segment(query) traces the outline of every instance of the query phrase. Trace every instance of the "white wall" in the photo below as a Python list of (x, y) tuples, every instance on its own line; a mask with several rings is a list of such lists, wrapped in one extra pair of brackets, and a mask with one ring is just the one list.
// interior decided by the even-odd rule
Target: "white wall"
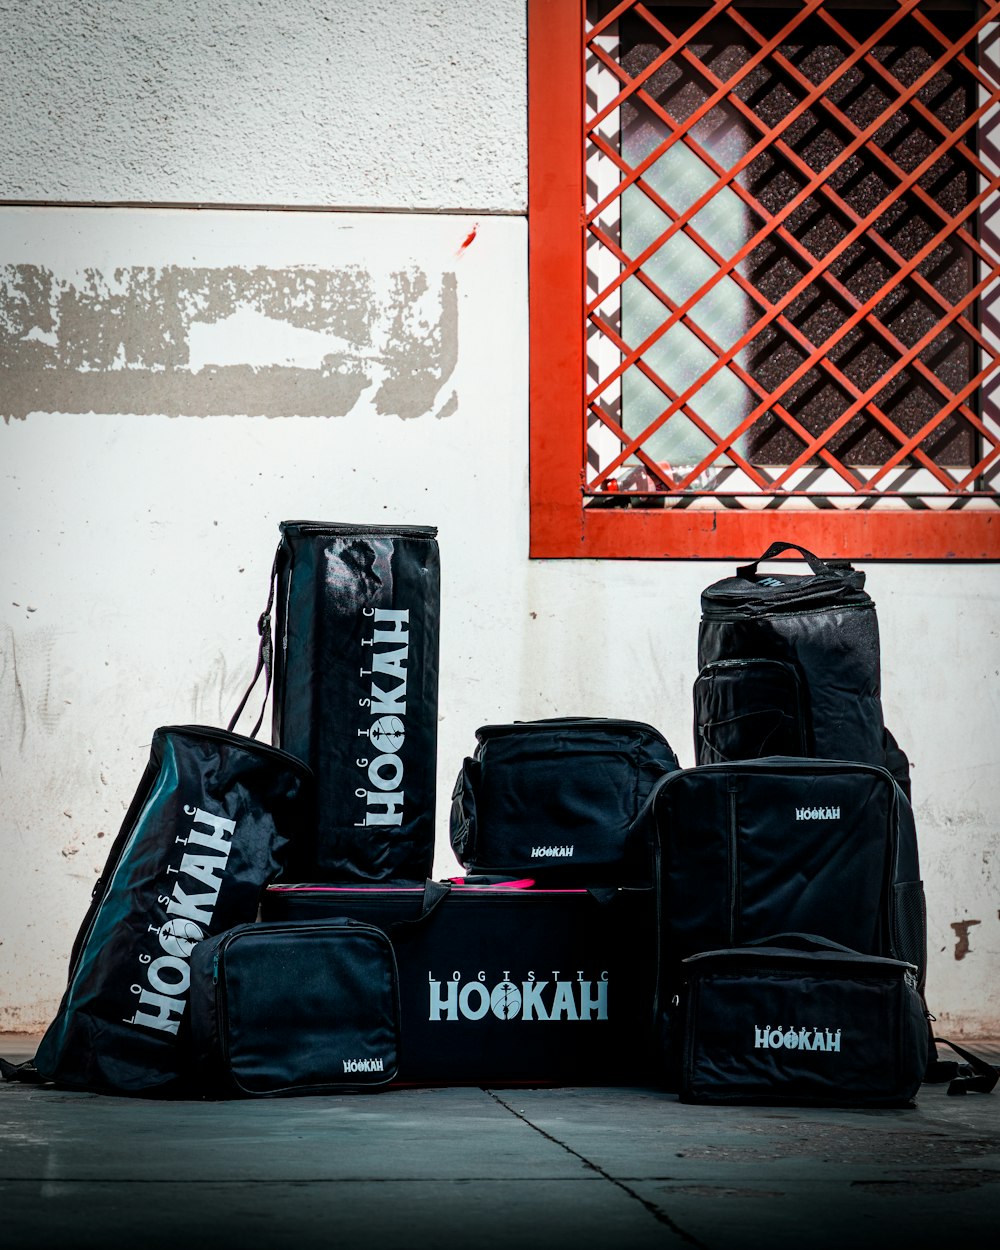
[[(164, 208), (0, 207), (0, 827), (0, 1029), (40, 1029), (60, 995), (70, 943), (160, 723), (225, 724), (254, 665), (256, 628), (281, 519), (432, 523), (440, 528), (443, 604), (437, 872), (456, 870), (447, 842), (447, 801), (454, 775), (484, 721), (575, 713), (635, 717), (659, 726), (688, 765), (699, 591), (731, 567), (689, 562), (528, 561), (524, 5), (509, 0), (420, 3), (88, 3), (0, 3), (0, 199), (396, 207), (400, 212), (200, 211)], [(886, 718), (911, 756), (930, 917), (929, 998), (945, 1033), (1000, 1034), (997, 759), (1000, 583), (995, 566), (870, 565), (867, 572), (882, 624)], [(972, 922), (964, 955), (954, 926)]]

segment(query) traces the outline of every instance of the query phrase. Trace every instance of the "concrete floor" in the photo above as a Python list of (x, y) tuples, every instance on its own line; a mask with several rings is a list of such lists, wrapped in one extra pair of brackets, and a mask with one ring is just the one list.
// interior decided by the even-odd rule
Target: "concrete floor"
[[(81, 1250), (115, 1245), (143, 1250), (272, 1250), (491, 1247), (634, 1250), (701, 1247), (705, 1250), (865, 1250), (869, 1247), (994, 1249), (1000, 1237), (1000, 1094), (948, 1097), (945, 1086), (923, 1086), (914, 1110), (869, 1111), (691, 1107), (649, 1088), (401, 1089), (374, 1094), (230, 1102), (154, 1102), (4, 1084), (0, 1089), (0, 1247)], [(33, 1054), (33, 1039), (0, 1036), (0, 1055), (15, 1061)], [(997, 1063), (1000, 1041), (968, 1044)]]

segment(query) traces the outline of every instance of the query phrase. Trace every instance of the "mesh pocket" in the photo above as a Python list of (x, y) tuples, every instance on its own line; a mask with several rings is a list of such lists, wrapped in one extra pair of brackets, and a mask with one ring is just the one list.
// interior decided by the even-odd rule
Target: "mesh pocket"
[(896, 883), (894, 887), (893, 939), (896, 950), (896, 957), (917, 967), (919, 971), (919, 980), (922, 985), (926, 967), (926, 909), (922, 881)]

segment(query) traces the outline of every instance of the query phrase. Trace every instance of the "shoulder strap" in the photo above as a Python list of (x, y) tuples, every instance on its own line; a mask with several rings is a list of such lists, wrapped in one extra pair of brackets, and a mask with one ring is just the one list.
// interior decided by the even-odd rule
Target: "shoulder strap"
[(14, 1064), (7, 1060), (0, 1058), (0, 1077), (7, 1082), (17, 1082), (29, 1084), (42, 1084), (46, 1080), (34, 1065), (34, 1059), (26, 1061), (19, 1064)]
[(929, 1084), (950, 1081), (947, 1092), (949, 1096), (960, 1096), (972, 1092), (991, 1093), (1000, 1078), (1000, 1070), (981, 1057), (949, 1040), (935, 1036), (931, 1039), (933, 1043), (947, 1045), (965, 1060), (964, 1064), (940, 1059), (935, 1057), (929, 1062), (925, 1079)]
[(272, 680), (273, 646), (271, 628), (271, 613), (274, 601), (277, 571), (277, 552), (271, 570), (267, 605), (258, 620), (258, 632), (260, 639), (256, 668), (250, 683), (228, 725), (228, 731), (233, 731), (262, 672), (265, 674), (265, 688), (259, 716), (249, 736), (255, 739), (262, 724)]

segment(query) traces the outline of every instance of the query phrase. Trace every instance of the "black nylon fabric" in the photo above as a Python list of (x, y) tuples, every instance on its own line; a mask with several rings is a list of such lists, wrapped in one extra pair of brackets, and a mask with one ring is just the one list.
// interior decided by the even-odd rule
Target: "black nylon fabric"
[(255, 917), (263, 889), (278, 873), (291, 838), (312, 819), (311, 773), (300, 761), (273, 748), (229, 732), (197, 726), (167, 726), (154, 732), (147, 767), (113, 846), (72, 950), (68, 985), (56, 1016), (40, 1042), (34, 1063), (41, 1075), (61, 1086), (111, 1093), (176, 1093), (183, 1084), (183, 1052), (192, 950), (204, 937)]
[(422, 1084), (627, 1084), (653, 1079), (653, 990), (655, 963), (654, 891), (617, 889), (601, 900), (589, 891), (458, 885), (427, 915), (423, 889), (376, 887), (354, 889), (317, 884), (275, 885), (267, 890), (261, 910), (266, 921), (313, 920), (347, 916), (390, 932), (399, 972), (401, 1040), (398, 1082)]
[(273, 699), (273, 742), (312, 766), (318, 782), (318, 818), (314, 838), (297, 840), (289, 870), (290, 879), (355, 883), (420, 883), (430, 874), (434, 856), (440, 599), (439, 558), (435, 528), (368, 526), (319, 522), (283, 521), (276, 559), (276, 634)]
[(703, 953), (684, 962), (684, 1036), (679, 1093), (681, 1101), (692, 1103), (867, 1106), (907, 1105), (917, 1093), (926, 1069), (928, 1048), (926, 1023), (913, 967), (905, 962), (821, 949), (788, 949), (777, 937), (772, 944)]
[[(811, 553), (802, 551), (811, 571), (803, 576), (781, 572), (758, 574), (759, 560), (738, 570), (738, 575), (720, 580), (702, 591), (698, 643), (698, 671), (724, 660), (760, 660), (785, 662), (793, 667), (799, 678), (805, 754), (827, 759), (846, 759), (885, 766), (887, 746), (881, 699), (880, 639), (875, 604), (865, 589), (865, 574), (852, 568), (827, 565)], [(730, 721), (726, 741), (727, 758), (752, 758), (758, 754), (760, 721), (751, 717), (739, 725)], [(704, 747), (702, 733), (695, 731), (696, 763), (717, 762)], [(751, 711), (760, 697), (759, 681), (746, 686)], [(767, 550), (761, 562), (790, 547), (780, 542)], [(738, 703), (741, 687), (732, 682), (729, 701)], [(765, 753), (781, 753), (774, 746)]]
[(367, 1089), (386, 1084), (395, 1077), (398, 1065), (399, 1029), (398, 983), (392, 943), (383, 931), (347, 918), (318, 922), (268, 922), (244, 925), (197, 945), (192, 955), (191, 1046), (193, 1065), (206, 1092), (215, 1096), (262, 1096), (335, 1092), (344, 1089)]
[(923, 895), (912, 812), (905, 796), (886, 769), (847, 762), (774, 757), (741, 764), (702, 766), (676, 772), (660, 781), (649, 799), (658, 853), (657, 885), (661, 923), (661, 967), (669, 980), (679, 961), (700, 951), (726, 947), (788, 929), (816, 934), (864, 953), (903, 959), (916, 965), (921, 988), (927, 963)]
[(696, 679), (693, 692), (696, 763), (705, 764), (757, 758), (772, 755), (809, 755), (813, 753), (808, 714), (796, 667), (786, 661), (756, 658), (718, 660), (704, 666)]
[(881, 701), (879, 636), (874, 606), (851, 605), (844, 607), (823, 607), (808, 611), (775, 612), (731, 619), (703, 618), (698, 629), (698, 669), (718, 660), (759, 658), (791, 662), (801, 674), (808, 712), (808, 729), (812, 754), (819, 758), (847, 759), (881, 765), (885, 763), (885, 731)]
[(475, 755), (465, 761), (454, 788), (451, 816), (451, 842), (459, 861), (469, 872), (531, 877), (543, 882), (570, 886), (619, 885), (652, 886), (652, 845), (638, 819), (655, 781), (677, 767), (677, 757), (659, 731), (644, 723), (601, 718), (558, 718), (479, 727)]

